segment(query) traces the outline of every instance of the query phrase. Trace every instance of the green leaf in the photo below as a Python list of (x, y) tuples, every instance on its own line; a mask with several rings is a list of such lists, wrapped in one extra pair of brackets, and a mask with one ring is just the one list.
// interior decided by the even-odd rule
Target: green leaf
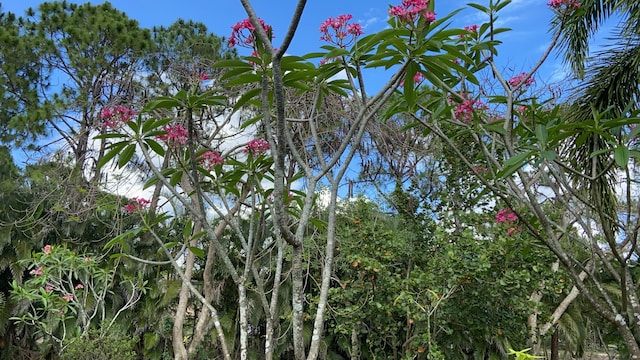
[(183, 232), (183, 238), (187, 241), (190, 237), (193, 231), (193, 222), (190, 220), (188, 220), (185, 225)]
[(157, 109), (168, 109), (182, 107), (183, 103), (175, 98), (171, 97), (160, 97), (154, 101), (149, 103), (144, 107), (142, 111), (147, 113)]
[(502, 135), (506, 135), (506, 131), (503, 126), (488, 124), (481, 125), (484, 129), (489, 131), (498, 133)]
[(100, 170), (104, 165), (110, 161), (117, 155), (127, 146), (128, 142), (124, 141), (122, 142), (116, 143), (112, 145), (109, 147), (109, 151), (100, 159), (99, 160), (97, 164), (97, 169)]
[(176, 170), (172, 175), (169, 181), (170, 185), (172, 186), (176, 186), (181, 180), (183, 175), (183, 171), (181, 170)]
[(629, 150), (626, 146), (622, 145), (621, 145), (617, 147), (616, 146), (614, 153), (614, 158), (617, 165), (622, 168), (626, 168), (628, 164), (630, 156), (630, 154)]
[(532, 151), (529, 152), (517, 154), (511, 157), (504, 162), (502, 170), (497, 173), (497, 178), (505, 178), (511, 175), (518, 170), (528, 162), (532, 154)]
[(546, 125), (542, 124), (537, 124), (536, 126), (535, 133), (536, 131), (536, 136), (538, 140), (542, 146), (543, 149), (546, 148), (548, 139), (548, 131)]
[(338, 47), (335, 47), (325, 55), (326, 60), (327, 59), (331, 59), (343, 56), (347, 56), (350, 55), (349, 51), (346, 49)]
[(547, 151), (543, 151), (541, 154), (544, 159), (548, 161), (553, 161), (556, 159), (557, 155), (557, 153), (553, 150), (545, 150)]
[(149, 138), (144, 140), (147, 145), (157, 154), (161, 156), (165, 156), (165, 150), (159, 143), (152, 139)]
[(250, 101), (256, 97), (260, 94), (262, 89), (260, 88), (254, 88), (244, 92), (234, 105), (233, 110), (236, 111), (246, 104), (246, 103)]
[(118, 168), (122, 168), (123, 167), (130, 161), (133, 156), (135, 152), (136, 146), (136, 144), (129, 144), (122, 152), (119, 157), (118, 162)]
[(144, 228), (140, 227), (131, 229), (115, 237), (104, 245), (103, 249), (105, 250), (109, 249), (115, 245), (120, 245), (124, 252), (128, 252), (129, 246), (125, 241), (137, 236)]
[(189, 250), (196, 256), (201, 259), (203, 259), (205, 258), (205, 254), (204, 250), (196, 247), (188, 247)]

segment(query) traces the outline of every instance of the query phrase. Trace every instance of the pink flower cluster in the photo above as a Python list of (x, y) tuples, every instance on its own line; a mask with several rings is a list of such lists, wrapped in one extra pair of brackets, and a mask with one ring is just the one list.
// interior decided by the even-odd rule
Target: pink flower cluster
[(42, 275), (43, 269), (43, 267), (39, 267), (39, 268), (32, 270), (30, 272), (31, 275), (38, 276)]
[(547, 3), (547, 5), (555, 10), (559, 10), (566, 6), (566, 9), (572, 9), (570, 8), (576, 9), (580, 7), (581, 3), (577, 1), (571, 0), (552, 0)]
[(48, 255), (49, 254), (51, 253), (51, 245), (46, 245), (44, 248), (44, 253)]
[(211, 169), (216, 166), (219, 165), (223, 164), (224, 160), (220, 154), (216, 151), (211, 150), (204, 153), (200, 156), (200, 162), (203, 167), (207, 169)]
[(523, 83), (523, 87), (528, 87), (532, 85), (535, 81), (532, 77), (527, 78), (528, 74), (524, 72), (521, 73), (517, 75), (516, 75), (509, 80), (508, 81), (509, 85), (513, 88)]
[(364, 33), (360, 23), (348, 23), (352, 18), (352, 14), (343, 14), (334, 18), (330, 17), (322, 23), (319, 30), (322, 34), (320, 39), (341, 47), (345, 47), (353, 43), (357, 37)]
[[(142, 209), (146, 208), (151, 202), (152, 201), (142, 198), (135, 197), (131, 199), (131, 200), (128, 204), (123, 207), (124, 211), (130, 214)], [(85, 262), (89, 262), (90, 260), (89, 258), (85, 258)]]
[[(237, 45), (240, 46), (250, 48), (254, 48), (255, 38), (254, 33), (255, 27), (249, 18), (247, 18), (239, 22), (232, 26), (232, 33), (228, 40), (228, 46), (233, 47)], [(259, 21), (264, 30), (271, 36), (272, 30), (271, 26), (266, 24), (261, 18)]]
[(168, 143), (177, 144), (186, 144), (188, 137), (188, 131), (183, 126), (179, 125), (169, 125), (164, 128), (166, 134), (158, 135), (157, 138), (164, 141)]
[(465, 123), (469, 123), (473, 119), (473, 115), (476, 110), (483, 110), (487, 108), (485, 104), (479, 100), (471, 99), (466, 99), (457, 105), (454, 111), (454, 115), (455, 119)]
[(430, 0), (403, 0), (401, 5), (394, 6), (389, 10), (389, 14), (396, 17), (400, 20), (405, 22), (412, 23), (419, 19), (423, 15), (427, 22), (432, 22), (436, 20), (436, 14), (430, 11), (425, 11)]
[[(464, 30), (471, 33), (477, 33), (478, 31), (478, 25), (474, 24), (475, 25), (469, 25), (464, 27)], [(462, 34), (461, 35), (460, 33), (459, 38), (464, 38), (468, 35)]]
[(511, 208), (505, 208), (507, 209), (502, 209), (498, 211), (495, 218), (497, 223), (504, 223), (517, 221), (518, 218)]
[[(423, 73), (421, 72), (417, 72), (413, 77), (414, 84), (419, 84), (423, 82), (426, 79)], [(400, 86), (404, 87), (404, 80), (402, 80), (400, 84)]]
[(109, 128), (117, 128), (121, 123), (131, 121), (133, 117), (136, 113), (132, 110), (120, 105), (116, 105), (111, 108), (105, 108), (100, 112), (100, 116), (103, 121), (103, 126)]
[(335, 62), (340, 61), (340, 58), (333, 58), (329, 59), (322, 59), (319, 61), (319, 65), (323, 65)]
[(263, 154), (268, 150), (270, 149), (269, 143), (266, 141), (259, 139), (253, 139), (245, 145), (244, 152), (250, 154), (254, 156), (258, 156)]
[[(511, 224), (517, 221), (518, 219), (517, 215), (513, 212), (511, 208), (504, 209), (500, 209), (496, 215), (496, 223), (502, 223)], [(520, 232), (523, 230), (522, 227), (511, 225), (507, 231), (507, 235), (511, 236), (516, 232)]]

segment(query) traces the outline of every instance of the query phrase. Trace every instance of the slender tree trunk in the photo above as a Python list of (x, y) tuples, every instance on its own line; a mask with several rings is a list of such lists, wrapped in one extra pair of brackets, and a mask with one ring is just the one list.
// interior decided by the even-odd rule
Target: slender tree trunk
[(305, 348), (303, 335), (304, 323), (304, 286), (302, 266), (302, 246), (292, 246), (292, 308), (293, 328), (294, 356), (296, 360), (305, 360)]
[(353, 360), (360, 360), (360, 341), (358, 331), (358, 327), (357, 325), (352, 329), (351, 334), (351, 350), (350, 359)]
[(265, 360), (272, 360), (275, 344), (276, 330), (274, 326), (277, 324), (276, 319), (278, 319), (279, 303), (279, 292), (282, 276), (283, 263), (285, 244), (282, 238), (276, 239), (278, 248), (276, 268), (274, 276), (269, 312), (267, 315), (265, 334)]
[[(190, 292), (187, 283), (191, 279), (195, 257), (196, 256), (190, 250), (187, 254), (186, 258), (184, 275), (185, 275), (179, 295), (179, 301), (175, 313), (172, 334), (173, 337), (172, 342), (174, 354), (174, 359), (179, 360), (188, 360), (188, 354), (185, 346), (183, 329), (186, 316), (186, 312), (188, 305)], [(194, 246), (191, 243), (190, 246)]]
[[(188, 350), (190, 356), (195, 355), (197, 348), (202, 342), (206, 333), (210, 327), (210, 312), (206, 306), (203, 306), (198, 316), (198, 318)], [(211, 275), (215, 256), (215, 246), (210, 245), (207, 253), (207, 257), (203, 274), (203, 289), (205, 300), (210, 303), (214, 296), (214, 289), (213, 280)]]
[(248, 302), (245, 284), (241, 282), (238, 286), (239, 301), (238, 299), (239, 307), (239, 311), (240, 343), (240, 360), (247, 360), (248, 344)]
[(626, 323), (622, 319), (617, 325), (618, 330), (622, 337), (629, 353), (629, 359), (640, 360), (640, 347), (633, 334)]
[(554, 324), (554, 331), (552, 335), (551, 342), (550, 352), (551, 354), (551, 360), (559, 360), (559, 337), (558, 324)]

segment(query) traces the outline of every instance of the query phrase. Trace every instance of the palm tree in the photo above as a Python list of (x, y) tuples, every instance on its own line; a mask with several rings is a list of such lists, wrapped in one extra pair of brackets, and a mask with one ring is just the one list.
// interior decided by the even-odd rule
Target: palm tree
[[(626, 123), (632, 123), (631, 117), (639, 111), (640, 87), (640, 5), (636, 0), (583, 0), (578, 9), (560, 8), (552, 24), (561, 32), (560, 46), (565, 62), (569, 65), (578, 84), (572, 91), (568, 108), (564, 118), (566, 122), (584, 124), (595, 119), (594, 126), (598, 126), (600, 119), (626, 119)], [(620, 199), (615, 184), (620, 178), (620, 167), (616, 166), (611, 157), (615, 147), (624, 147), (621, 128), (612, 128), (607, 133), (594, 131), (577, 134), (566, 143), (566, 158), (577, 171), (572, 174), (576, 189), (581, 189), (597, 218), (603, 235), (612, 253), (608, 255), (600, 255), (599, 260), (605, 263), (608, 270), (615, 279), (622, 296), (615, 310), (620, 314), (636, 312), (638, 288), (626, 255), (630, 252), (637, 252), (635, 235), (629, 234), (625, 227), (620, 225), (619, 213), (632, 213), (630, 199)], [(604, 50), (589, 55), (589, 42), (601, 29), (606, 20), (620, 18), (619, 24), (608, 37), (609, 41)], [(634, 348), (637, 356), (637, 341), (639, 334), (635, 321), (627, 316), (626, 322), (634, 325), (634, 336), (628, 330), (625, 339), (630, 351)], [(633, 246), (625, 248), (620, 247), (621, 237), (628, 237)], [(595, 245), (595, 253), (599, 251), (600, 245)]]

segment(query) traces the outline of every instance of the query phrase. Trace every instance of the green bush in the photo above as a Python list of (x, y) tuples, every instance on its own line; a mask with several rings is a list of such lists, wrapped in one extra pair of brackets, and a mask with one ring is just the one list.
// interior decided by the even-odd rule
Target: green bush
[(110, 360), (114, 359), (125, 360), (133, 360), (137, 359), (137, 354), (133, 349), (138, 341), (137, 337), (130, 338), (114, 332), (103, 334), (98, 330), (90, 330), (87, 334), (71, 340), (70, 344), (66, 346), (60, 358), (62, 360)]

